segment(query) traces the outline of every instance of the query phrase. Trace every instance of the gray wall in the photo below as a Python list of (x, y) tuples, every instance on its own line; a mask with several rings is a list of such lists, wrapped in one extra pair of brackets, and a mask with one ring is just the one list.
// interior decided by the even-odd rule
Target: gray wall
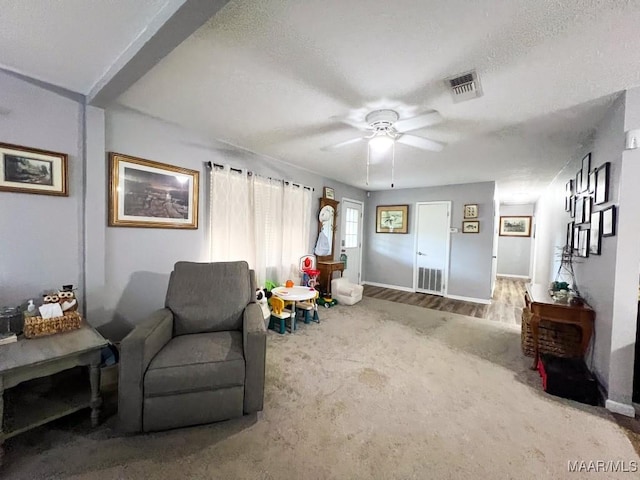
[(19, 193), (0, 192), (0, 305), (15, 306), (30, 298), (38, 297), (43, 291), (58, 288), (65, 284), (73, 283), (76, 287), (82, 283), (83, 242), (82, 237), (83, 205), (83, 135), (82, 131), (83, 105), (76, 100), (44, 89), (6, 73), (0, 71), (0, 106), (11, 111), (6, 115), (0, 115), (0, 142), (8, 143), (65, 153), (69, 156), (68, 184), (69, 196), (65, 197)]
[[(94, 225), (94, 229), (102, 229), (104, 237), (104, 281), (101, 289), (96, 284), (95, 303), (89, 306), (89, 318), (112, 338), (119, 338), (155, 309), (162, 307), (169, 275), (175, 262), (181, 260), (208, 261), (207, 227), (208, 209), (206, 191), (208, 184), (208, 171), (203, 165), (208, 161), (248, 169), (261, 175), (288, 179), (314, 188), (312, 231), (309, 252), (315, 244), (317, 233), (317, 206), (324, 186), (333, 186), (337, 200), (344, 196), (364, 202), (365, 192), (292, 166), (220, 143), (212, 142), (197, 134), (124, 108), (107, 109), (105, 117), (106, 129), (105, 143), (106, 150), (190, 168), (201, 172), (199, 229), (195, 230), (183, 230), (107, 227)], [(101, 209), (100, 214), (104, 219), (107, 213), (101, 203), (106, 193), (100, 190), (87, 192), (88, 199)], [(102, 185), (108, 183), (104, 165), (95, 165), (93, 172), (103, 176)], [(91, 232), (92, 236), (99, 238), (101, 233)], [(101, 273), (96, 266), (96, 275)], [(89, 275), (88, 283), (94, 278)]]
[[(508, 275), (529, 277), (531, 260), (533, 235), (529, 237), (520, 237), (498, 236), (497, 273), (500, 275), (510, 276)], [(534, 208), (534, 204), (516, 205), (508, 205), (504, 204), (499, 206), (499, 212), (500, 216), (533, 216)], [(533, 232), (533, 218), (532, 220), (532, 234)]]
[[(495, 183), (490, 181), (481, 183), (423, 188), (405, 189), (371, 192), (366, 204), (364, 236), (367, 240), (364, 250), (363, 268), (366, 281), (404, 287), (413, 288), (413, 275), (415, 240), (415, 203), (431, 201), (452, 201), (452, 215), (451, 226), (461, 229), (464, 205), (474, 203), (479, 205), (480, 234), (452, 233), (451, 241), (448, 294), (486, 300), (491, 299), (491, 268), (494, 225), (494, 205)], [(408, 234), (376, 234), (376, 205), (409, 204), (409, 215)]]
[[(594, 211), (601, 210), (612, 204), (618, 203), (622, 151), (624, 144), (624, 94), (615, 102), (597, 128), (591, 144), (581, 149), (576, 149), (575, 157), (558, 175), (536, 205), (537, 230), (536, 247), (536, 267), (534, 273), (534, 282), (546, 284), (554, 279), (558, 266), (557, 250), (565, 244), (567, 223), (571, 221), (569, 213), (564, 210), (565, 185), (569, 179), (574, 179), (576, 173), (581, 167), (581, 159), (588, 151), (592, 153), (591, 161), (593, 166), (598, 167), (606, 162), (610, 162), (610, 201), (604, 205), (596, 205)], [(593, 255), (585, 259), (577, 259), (574, 268), (579, 290), (596, 312), (595, 333), (595, 340), (590, 361), (600, 382), (606, 387), (608, 385), (615, 282), (615, 269), (617, 250), (617, 237), (602, 238), (602, 254), (598, 256)]]

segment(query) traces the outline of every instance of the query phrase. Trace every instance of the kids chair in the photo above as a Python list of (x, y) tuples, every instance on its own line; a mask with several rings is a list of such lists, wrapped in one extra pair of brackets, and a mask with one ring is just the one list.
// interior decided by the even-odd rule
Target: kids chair
[[(285, 302), (280, 298), (272, 295), (271, 300), (271, 313), (269, 325), (269, 329), (275, 330), (282, 334), (286, 333), (286, 319), (291, 317), (291, 312), (284, 310)], [(295, 317), (292, 320), (292, 332), (295, 328)]]
[[(304, 323), (309, 324), (311, 320), (319, 323), (320, 321), (318, 313), (317, 303), (316, 301), (320, 293), (316, 291), (315, 297), (309, 300), (296, 302), (296, 312), (303, 315)], [(310, 315), (313, 310), (313, 316)]]
[(350, 283), (347, 278), (338, 278), (332, 280), (331, 285), (332, 296), (338, 300), (339, 304), (349, 305), (353, 305), (361, 300), (363, 295), (363, 287), (364, 286)]

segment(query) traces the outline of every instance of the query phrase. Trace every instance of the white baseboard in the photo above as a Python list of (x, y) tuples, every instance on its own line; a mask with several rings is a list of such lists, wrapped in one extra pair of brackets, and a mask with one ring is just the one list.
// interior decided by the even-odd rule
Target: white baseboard
[(454, 295), (446, 295), (445, 297), (450, 299), (463, 301), (482, 304), (491, 304), (491, 300), (476, 298), (462, 296)]
[(622, 403), (607, 399), (605, 403), (605, 408), (611, 412), (620, 414), (626, 416), (631, 417), (635, 417), (635, 408), (631, 405)]
[(530, 279), (531, 277), (527, 275), (523, 275), (507, 274), (498, 274), (495, 276), (500, 277), (513, 278), (526, 279)]
[(394, 285), (385, 284), (381, 283), (366, 281), (364, 281), (363, 284), (368, 285), (384, 288), (386, 288), (403, 291), (408, 292), (415, 293), (415, 290), (413, 288)]

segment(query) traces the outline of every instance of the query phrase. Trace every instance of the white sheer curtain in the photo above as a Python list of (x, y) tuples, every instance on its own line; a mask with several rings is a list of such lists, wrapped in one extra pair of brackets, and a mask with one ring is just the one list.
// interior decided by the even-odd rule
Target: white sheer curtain
[(263, 285), (266, 279), (280, 283), (290, 279), (297, 283), (300, 276), (298, 269), (299, 258), (308, 253), (311, 227), (311, 211), (312, 193), (309, 189), (254, 175), (249, 177), (245, 171), (238, 173), (225, 166), (225, 169), (213, 168), (211, 174), (210, 189), (210, 256), (212, 261), (246, 260), (255, 271), (258, 285)]
[(283, 186), (283, 207), (282, 240), (283, 244), (281, 262), (280, 279), (292, 279), (297, 281), (300, 277), (299, 262), (300, 257), (308, 253), (311, 222), (311, 208), (312, 194), (310, 190), (289, 184)]
[(253, 182), (254, 214), (253, 218), (256, 244), (256, 262), (254, 268), (256, 272), (256, 279), (259, 285), (263, 285), (266, 280), (279, 282), (281, 253), (283, 249), (282, 234), (283, 210), (283, 182), (261, 177), (253, 176)]
[(222, 261), (245, 260), (251, 265), (255, 265), (255, 256), (256, 248), (254, 231), (251, 186), (246, 172), (235, 172), (226, 165), (223, 169), (213, 168), (211, 172), (210, 191), (210, 255), (211, 261)]

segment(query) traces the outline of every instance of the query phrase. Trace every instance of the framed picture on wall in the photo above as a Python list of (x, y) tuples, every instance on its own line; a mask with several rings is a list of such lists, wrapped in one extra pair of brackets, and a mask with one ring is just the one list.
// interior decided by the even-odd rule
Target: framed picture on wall
[(397, 233), (404, 234), (408, 233), (408, 205), (380, 205), (376, 207), (376, 233)]
[(582, 192), (582, 172), (580, 169), (576, 174), (575, 180), (574, 185), (575, 183), (574, 191), (574, 195), (578, 196), (576, 195), (581, 192)]
[(116, 153), (110, 153), (109, 226), (157, 228), (198, 229), (199, 172), (179, 167)]
[(500, 216), (499, 229), (499, 236), (506, 236), (527, 237), (531, 236), (531, 224), (532, 216)]
[(473, 219), (478, 218), (478, 205), (476, 204), (466, 204), (464, 207), (464, 218), (467, 219)]
[(615, 205), (613, 205), (602, 211), (602, 237), (606, 237), (615, 236), (616, 232), (616, 209)]
[(479, 221), (463, 221), (462, 228), (462, 233), (479, 233)]
[(578, 248), (578, 257), (588, 257), (589, 253), (589, 234), (590, 230), (586, 229), (579, 229)]
[(10, 192), (39, 194), (61, 196), (68, 196), (67, 164), (69, 159), (66, 154), (15, 145), (0, 143), (0, 190)]
[(576, 254), (578, 253), (579, 247), (579, 236), (580, 228), (579, 226), (574, 224), (573, 239), (573, 249)]
[(570, 222), (567, 224), (566, 239), (566, 246), (570, 248), (573, 248), (573, 240), (574, 226), (574, 222)]
[(335, 198), (335, 193), (333, 188), (329, 187), (323, 187), (323, 196), (324, 198), (333, 199)]
[(570, 212), (571, 210), (571, 205), (573, 194), (573, 180), (570, 179), (566, 184), (565, 187), (565, 211)]
[(609, 175), (610, 163), (608, 162), (598, 168), (596, 172), (596, 179), (595, 194), (594, 203), (597, 205), (605, 203), (609, 200), (609, 193), (608, 189), (609, 181)]
[(601, 255), (601, 212), (592, 212), (590, 220), (590, 240), (589, 253), (595, 255)]
[(584, 222), (584, 198), (582, 197), (576, 197), (575, 214), (575, 222), (576, 224), (580, 224)]
[(591, 153), (589, 153), (583, 157), (581, 164), (581, 192), (586, 192), (589, 188), (589, 178), (591, 162)]

